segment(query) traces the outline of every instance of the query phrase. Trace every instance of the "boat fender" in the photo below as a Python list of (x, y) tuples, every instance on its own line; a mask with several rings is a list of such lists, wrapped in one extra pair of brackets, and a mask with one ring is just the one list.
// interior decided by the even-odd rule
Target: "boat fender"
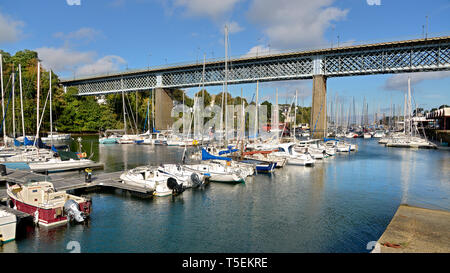
[(34, 214), (33, 220), (34, 224), (38, 224), (39, 220), (39, 212), (37, 209)]
[(199, 177), (197, 173), (192, 173), (190, 177), (193, 185), (193, 187), (197, 187), (201, 185), (202, 183), (202, 182)]

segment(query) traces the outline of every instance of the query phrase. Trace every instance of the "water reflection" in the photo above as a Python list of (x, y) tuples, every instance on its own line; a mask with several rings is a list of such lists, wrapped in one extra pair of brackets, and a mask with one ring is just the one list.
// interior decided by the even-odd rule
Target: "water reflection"
[[(189, 190), (174, 198), (168, 197), (141, 199), (119, 190), (104, 191), (90, 194), (93, 201), (93, 212), (88, 226), (76, 225), (50, 231), (31, 230), (26, 237), (1, 247), (0, 251), (23, 252), (69, 252), (65, 248), (69, 241), (75, 240), (80, 242), (82, 252), (366, 252), (367, 242), (377, 240), (383, 232), (400, 204), (404, 202), (413, 205), (450, 210), (450, 183), (449, 179), (450, 153), (445, 151), (423, 150), (388, 149), (371, 140), (357, 140), (359, 149), (357, 153), (343, 154), (320, 161), (313, 167), (286, 166), (270, 175), (259, 175), (249, 178), (246, 183), (233, 185), (212, 182), (204, 190)], [(107, 172), (133, 168), (140, 165), (181, 162), (183, 148), (145, 145), (97, 145), (87, 139), (85, 147), (92, 143), (94, 157), (98, 152), (98, 160), (104, 164)]]

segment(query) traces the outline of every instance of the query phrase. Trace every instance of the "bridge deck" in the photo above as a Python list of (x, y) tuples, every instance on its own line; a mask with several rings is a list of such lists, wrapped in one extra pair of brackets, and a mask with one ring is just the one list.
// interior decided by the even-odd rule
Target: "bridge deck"
[[(431, 38), (352, 46), (275, 54), (252, 57), (242, 57), (229, 60), (229, 68), (227, 80), (227, 84), (235, 84), (287, 80), (311, 79), (316, 75), (323, 75), (327, 77), (336, 77), (362, 75), (435, 71), (450, 70), (450, 36)], [(200, 84), (208, 85), (222, 85), (225, 79), (224, 66), (224, 60), (207, 62), (203, 74), (203, 63), (177, 65), (148, 69), (118, 72), (105, 75), (96, 75), (63, 80), (62, 84), (66, 87), (71, 86), (78, 86), (78, 95), (94, 95), (123, 92), (142, 91), (157, 88), (183, 88), (196, 87)]]

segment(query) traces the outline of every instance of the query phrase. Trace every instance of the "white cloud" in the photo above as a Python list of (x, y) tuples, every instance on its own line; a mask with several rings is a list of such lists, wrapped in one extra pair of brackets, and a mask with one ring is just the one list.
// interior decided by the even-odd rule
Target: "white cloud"
[(411, 85), (417, 84), (421, 82), (426, 80), (439, 79), (450, 77), (450, 71), (441, 71), (437, 72), (419, 72), (413, 73), (397, 74), (392, 76), (385, 81), (384, 89), (389, 90), (395, 90), (404, 91), (408, 89), (407, 85), (408, 77), (412, 78), (411, 79)]
[(86, 75), (99, 74), (111, 72), (119, 70), (120, 65), (127, 63), (124, 59), (118, 56), (113, 55), (109, 55), (99, 59), (93, 63), (84, 65), (78, 68), (77, 71), (77, 75)]
[(175, 0), (173, 5), (176, 7), (181, 7), (185, 9), (186, 15), (191, 16), (206, 16), (212, 19), (219, 19), (226, 14), (232, 10), (235, 4), (242, 0)]
[(367, 4), (373, 6), (373, 5), (377, 5), (377, 6), (381, 5), (381, 0), (366, 0)]
[(55, 33), (53, 37), (60, 38), (66, 40), (84, 40), (91, 41), (101, 35), (101, 32), (92, 28), (84, 27), (77, 30), (78, 31), (71, 32), (66, 34), (62, 32)]
[(81, 64), (86, 63), (92, 62), (95, 56), (95, 52), (81, 52), (75, 51), (65, 47), (61, 48), (47, 47), (36, 48), (39, 57), (42, 61), (43, 66), (47, 69), (51, 69), (58, 72), (65, 71), (70, 71), (74, 70), (74, 67)]
[(21, 21), (15, 20), (6, 15), (0, 13), (0, 43), (4, 43), (13, 42), (19, 40), (22, 34), (22, 29), (21, 29), (24, 25), (25, 24)]
[(124, 59), (118, 56), (112, 55), (105, 56), (99, 59), (96, 59), (96, 52), (80, 52), (65, 47), (59, 48), (43, 47), (41, 48), (35, 49), (38, 53), (39, 58), (42, 60), (42, 65), (47, 69), (51, 69), (56, 72), (69, 72), (73, 73), (75, 71), (76, 76), (98, 74), (116, 71), (121, 67), (119, 66), (126, 63)]
[(267, 0), (253, 0), (248, 14), (250, 19), (264, 28), (264, 32), (270, 40), (270, 42), (274, 47), (282, 49), (293, 49), (303, 47), (311, 47), (325, 44), (323, 36), (326, 29), (331, 26), (331, 22), (341, 20), (346, 17), (348, 10), (344, 10), (331, 6), (334, 0), (318, 0), (314, 1), (306, 0), (281, 0), (277, 1)]
[(76, 5), (81, 5), (81, 0), (66, 0), (66, 3), (71, 6)]
[(240, 57), (254, 57), (280, 53), (280, 51), (276, 49), (272, 48), (266, 47), (263, 45), (257, 45), (253, 47), (246, 53)]

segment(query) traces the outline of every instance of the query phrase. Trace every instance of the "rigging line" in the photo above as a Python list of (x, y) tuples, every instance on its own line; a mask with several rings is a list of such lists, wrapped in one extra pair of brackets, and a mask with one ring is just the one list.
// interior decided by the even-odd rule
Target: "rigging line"
[(33, 145), (34, 147), (39, 136), (39, 133), (42, 122), (44, 115), (46, 107), (50, 92), (48, 92), (47, 95), (47, 97), (45, 101), (44, 106), (40, 120), (39, 124), (38, 125), (37, 132)]
[[(4, 124), (7, 113), (7, 111), (8, 105), (7, 105), (6, 109), (4, 113), (5, 113), (3, 117), (3, 119), (0, 129), (3, 129), (3, 124)], [(6, 88), (4, 88), (4, 90), (8, 90), (9, 84), (12, 78), (12, 74), (11, 74), (7, 83)], [(12, 90), (10, 93), (10, 97), (12, 94)], [(8, 104), (9, 104), (9, 98), (8, 100)]]
[(132, 121), (130, 117), (129, 117), (130, 121), (130, 123), (133, 121), (135, 126), (135, 129), (133, 129), (134, 132), (136, 128), (137, 129), (137, 127), (136, 120), (135, 120), (133, 112), (131, 107), (131, 103), (128, 97), (128, 94), (126, 94), (125, 98), (126, 97), (128, 102), (128, 106), (130, 109), (130, 113), (132, 114), (128, 116), (131, 116), (133, 119)]
[(146, 119), (145, 117), (143, 132), (145, 133), (147, 122), (149, 114), (149, 108), (150, 98), (147, 104), (148, 107), (147, 108)]
[(1, 130), (3, 129), (3, 125), (5, 121), (6, 116), (9, 104), (10, 101), (12, 96), (12, 90), (9, 95), (9, 97), (6, 108), (5, 112), (5, 116), (3, 118), (2, 123), (0, 127), (0, 131)]

